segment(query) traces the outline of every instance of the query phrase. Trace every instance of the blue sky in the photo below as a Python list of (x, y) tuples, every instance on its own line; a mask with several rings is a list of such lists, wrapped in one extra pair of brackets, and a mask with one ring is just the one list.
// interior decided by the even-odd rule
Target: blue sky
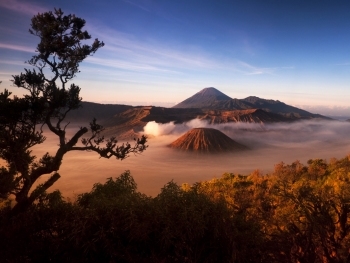
[(89, 0), (61, 1), (43, 0), (0, 0), (0, 72), (1, 88), (8, 88), (15, 94), (21, 94), (21, 90), (11, 86), (11, 75), (20, 73), (27, 65), (23, 63), (34, 54), (38, 39), (28, 33), (31, 17), (38, 13), (60, 8), (67, 14), (72, 13), (86, 20), (86, 28), (93, 37), (103, 41), (106, 45), (94, 55), (81, 64), (81, 71), (73, 81), (82, 88), (81, 95), (84, 100), (106, 103), (173, 105), (187, 98), (205, 87), (215, 87), (233, 98), (244, 98), (252, 95), (268, 99), (274, 99), (309, 110), (322, 113), (328, 108), (350, 113), (350, 2), (321, 0), (316, 1), (280, 0), (235, 1), (231, 0), (171, 0), (103, 0), (95, 1)]

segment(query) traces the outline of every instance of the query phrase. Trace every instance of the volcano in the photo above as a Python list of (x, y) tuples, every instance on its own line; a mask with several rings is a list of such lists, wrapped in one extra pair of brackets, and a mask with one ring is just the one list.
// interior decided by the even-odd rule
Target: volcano
[(188, 109), (193, 108), (205, 110), (239, 110), (260, 109), (265, 111), (265, 112), (278, 114), (290, 120), (307, 119), (319, 118), (322, 119), (331, 119), (324, 116), (318, 114), (314, 114), (306, 111), (286, 104), (277, 100), (265, 99), (253, 96), (248, 97), (244, 99), (240, 99), (232, 98), (213, 87), (203, 89), (197, 93), (176, 105), (172, 108), (186, 108)]
[(216, 89), (212, 87), (208, 87), (210, 88), (205, 88), (192, 96), (189, 98), (174, 106), (172, 107), (175, 108), (217, 108), (219, 103), (220, 104), (227, 104), (233, 100), (230, 97)]
[(185, 134), (170, 144), (169, 147), (185, 151), (197, 152), (210, 153), (215, 153), (246, 150), (249, 148), (238, 143), (233, 140), (220, 131), (215, 129), (209, 128), (194, 128), (189, 131)]

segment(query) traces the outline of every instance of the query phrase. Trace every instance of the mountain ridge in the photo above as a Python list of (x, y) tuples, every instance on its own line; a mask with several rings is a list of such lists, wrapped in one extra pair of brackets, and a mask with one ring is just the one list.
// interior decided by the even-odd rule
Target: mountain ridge
[(284, 103), (278, 100), (264, 99), (254, 96), (250, 96), (246, 98), (242, 99), (231, 98), (225, 94), (213, 87), (208, 87), (210, 88), (205, 88), (188, 98), (172, 107), (173, 108), (196, 108), (208, 110), (238, 110), (257, 109), (261, 109), (267, 112), (278, 114), (291, 119), (309, 119), (314, 118), (331, 119), (319, 114), (314, 114), (309, 112), (290, 105)]
[(252, 96), (242, 99), (232, 99), (225, 94), (214, 88), (210, 87), (202, 90), (186, 100), (187, 106), (193, 103), (198, 103), (201, 107), (186, 108), (176, 107), (169, 108), (152, 106), (136, 106), (112, 104), (102, 104), (87, 102), (82, 102), (82, 107), (75, 111), (70, 112), (66, 121), (90, 121), (94, 118), (105, 127), (104, 135), (116, 136), (121, 140), (128, 140), (138, 136), (148, 122), (153, 121), (160, 123), (167, 123), (172, 122), (180, 124), (195, 119), (206, 121), (209, 124), (220, 124), (233, 122), (256, 123), (262, 124), (267, 123), (288, 122), (306, 119), (331, 119), (317, 114), (313, 114), (298, 108), (291, 106), (279, 101), (262, 99), (258, 97)]
[(245, 106), (246, 103), (230, 97), (213, 87), (209, 87), (203, 89), (192, 96), (179, 103), (171, 108), (190, 108), (211, 109), (243, 109), (250, 108), (251, 105)]
[(290, 119), (281, 115), (270, 113), (260, 109), (236, 110), (209, 110), (178, 108), (168, 108), (149, 106), (139, 106), (126, 110), (125, 112), (119, 113), (101, 123), (103, 126), (107, 127), (105, 133), (109, 135), (113, 134), (123, 139), (128, 138), (133, 134), (136, 134), (144, 129), (143, 128), (148, 122), (153, 121), (164, 124), (166, 123), (173, 122), (177, 124), (184, 123), (194, 119), (197, 119), (205, 121), (209, 124), (220, 124), (233, 122), (256, 123), (265, 123), (290, 122)]

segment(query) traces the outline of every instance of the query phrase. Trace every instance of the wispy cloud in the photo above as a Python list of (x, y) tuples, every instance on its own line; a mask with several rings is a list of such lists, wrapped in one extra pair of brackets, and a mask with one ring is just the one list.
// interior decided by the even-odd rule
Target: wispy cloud
[(7, 71), (0, 71), (0, 75), (3, 76), (10, 76), (14, 73)]
[(134, 2), (135, 1), (126, 0), (122, 0), (122, 1), (134, 6), (145, 11), (149, 12), (150, 10), (144, 6)]
[(163, 19), (167, 21), (170, 21), (178, 23), (183, 23), (184, 17), (177, 17), (172, 14), (174, 13), (170, 11), (165, 8), (162, 7), (161, 1), (143, 0), (138, 0), (140, 1), (134, 0), (121, 0), (124, 2), (137, 8), (150, 13)]
[(146, 68), (153, 70), (164, 70), (173, 72), (178, 71), (177, 69), (185, 70), (190, 69), (195, 70), (196, 68), (203, 69), (212, 69), (219, 66), (215, 60), (207, 53), (195, 47), (187, 47), (179, 49), (171, 47), (162, 43), (153, 40), (145, 41), (141, 41), (132, 35), (126, 34), (109, 28), (101, 27), (96, 28), (92, 27), (90, 31), (95, 36), (104, 41), (106, 45), (100, 52), (108, 54), (108, 59), (104, 60), (107, 67), (111, 65), (111, 59), (114, 59), (114, 65), (122, 66), (125, 65), (128, 70), (132, 64), (135, 69)]
[(237, 63), (239, 66), (241, 72), (247, 75), (261, 75), (263, 74), (274, 75), (276, 71), (286, 69), (294, 69), (294, 67), (292, 66), (273, 67), (260, 67), (254, 66), (248, 63), (242, 61), (238, 61)]
[[(89, 30), (92, 34), (105, 42), (105, 46), (96, 56), (87, 58), (88, 63), (97, 65), (100, 71), (105, 71), (110, 74), (114, 74), (115, 69), (138, 73), (142, 72), (146, 73), (173, 74), (186, 74), (191, 71), (211, 72), (214, 71), (229, 71), (245, 75), (259, 75), (266, 74), (273, 75), (277, 70), (284, 69), (290, 69), (294, 67), (261, 67), (255, 66), (240, 60), (233, 60), (223, 61), (198, 47), (189, 46), (177, 48), (152, 40), (147, 42), (139, 40), (132, 35), (123, 33), (106, 27), (91, 27)], [(0, 43), (0, 48), (31, 53), (33, 53), (33, 47)], [(106, 67), (110, 69), (103, 69), (99, 66)]]
[[(88, 30), (93, 34), (92, 35), (104, 41), (106, 45), (94, 56), (87, 59), (88, 63), (97, 65), (96, 70), (102, 70), (111, 74), (115, 69), (138, 73), (155, 73), (172, 75), (175, 74), (191, 74), (188, 72), (213, 72), (228, 71), (245, 75), (250, 75), (273, 74), (278, 70), (293, 67), (258, 67), (243, 61), (231, 59), (223, 60), (201, 47), (185, 45), (181, 46), (172, 46), (153, 39), (143, 40), (138, 39), (136, 36), (118, 31), (102, 25), (88, 26)], [(32, 46), (28, 46), (5, 43), (0, 43), (0, 49), (5, 49), (31, 53), (35, 50)], [(5, 3), (11, 2), (13, 4), (5, 7), (14, 9), (17, 5), (21, 5), (20, 10), (30, 10), (37, 10), (35, 5), (26, 4), (18, 1), (0, 0), (0, 7), (4, 7)], [(101, 68), (101, 66), (109, 68), (109, 70)]]
[(346, 62), (344, 63), (334, 64), (337, 66), (350, 66), (350, 62)]
[(33, 53), (33, 47), (24, 46), (11, 44), (0, 43), (0, 48), (4, 49), (8, 49), (18, 51)]
[(141, 63), (134, 63), (122, 60), (114, 59), (105, 59), (99, 58), (91, 57), (87, 59), (87, 62), (99, 65), (104, 66), (121, 69), (126, 70), (144, 72), (142, 71), (147, 71), (147, 72), (151, 71), (158, 72), (177, 73), (176, 71), (170, 70), (163, 68)]
[(235, 61), (236, 69), (237, 71), (244, 74), (245, 75), (254, 75), (269, 74), (273, 74), (274, 70), (274, 68), (263, 68), (251, 65), (251, 64), (241, 61), (237, 61), (236, 63)]
[(1, 0), (0, 3), (0, 7), (3, 8), (16, 12), (17, 12), (31, 16), (47, 11), (47, 9), (32, 2), (28, 1), (8, 0)]
[(0, 62), (0, 66), (1, 64), (12, 65), (21, 66), (25, 65), (25, 62), (21, 61), (17, 61), (5, 60), (1, 60)]
[(198, 46), (173, 46), (154, 40), (140, 40), (133, 35), (123, 33), (113, 29), (103, 26), (90, 27), (89, 31), (95, 36), (104, 41), (106, 45), (100, 52), (105, 53), (104, 58), (108, 53), (108, 58), (104, 59), (90, 59), (91, 63), (128, 70), (143, 71), (155, 71), (173, 73), (177, 72), (202, 71), (200, 72), (228, 71), (238, 73), (244, 75), (260, 75), (265, 74), (272, 75), (281, 70), (292, 69), (295, 67), (289, 66), (267, 67), (259, 67), (237, 59), (231, 58), (223, 60), (217, 57), (212, 53)]

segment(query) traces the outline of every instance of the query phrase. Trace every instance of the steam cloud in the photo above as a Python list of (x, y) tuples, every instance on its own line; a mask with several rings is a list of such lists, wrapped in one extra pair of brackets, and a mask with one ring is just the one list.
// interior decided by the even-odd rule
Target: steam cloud
[(185, 132), (193, 128), (199, 128), (208, 127), (208, 122), (197, 119), (195, 119), (188, 122), (181, 124), (174, 124), (174, 122), (170, 122), (165, 124), (160, 123), (156, 123), (155, 121), (148, 122), (144, 128), (144, 133), (147, 135), (152, 135), (157, 137), (160, 136), (174, 134), (180, 134)]

